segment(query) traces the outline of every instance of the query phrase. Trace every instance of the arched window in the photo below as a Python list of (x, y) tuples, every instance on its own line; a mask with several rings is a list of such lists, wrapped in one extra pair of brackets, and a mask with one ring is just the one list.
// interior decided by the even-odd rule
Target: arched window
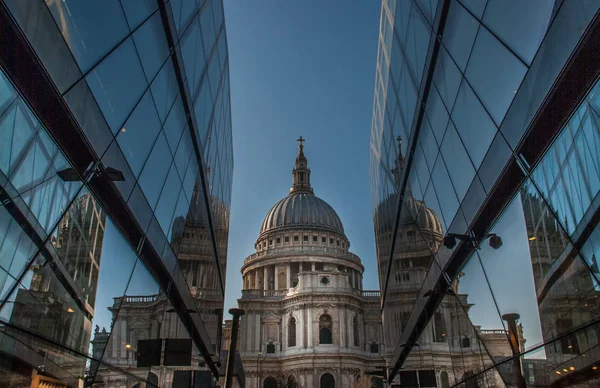
[(288, 328), (288, 347), (292, 347), (296, 346), (296, 321), (294, 317), (290, 317), (289, 319)]
[(356, 315), (353, 319), (353, 345), (356, 346), (360, 346), (359, 333), (359, 325), (358, 318)]
[(263, 388), (277, 388), (278, 386), (277, 380), (273, 377), (268, 377), (264, 380), (263, 384)]
[(334, 377), (330, 374), (326, 373), (321, 376), (320, 381), (320, 388), (335, 388), (335, 381)]
[(319, 344), (332, 344), (332, 317), (327, 314), (323, 314), (319, 320)]
[(440, 375), (441, 384), (441, 388), (449, 388), (449, 379), (448, 374), (446, 371), (442, 371)]

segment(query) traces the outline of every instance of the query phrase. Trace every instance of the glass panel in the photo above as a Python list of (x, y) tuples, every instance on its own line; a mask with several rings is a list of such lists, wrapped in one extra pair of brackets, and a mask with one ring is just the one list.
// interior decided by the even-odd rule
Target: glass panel
[(462, 72), (466, 68), (467, 62), (480, 23), (474, 18), (455, 0), (453, 0), (450, 6), (442, 42)]
[(117, 140), (135, 176), (139, 175), (160, 129), (160, 123), (153, 103), (149, 93), (146, 93), (118, 134)]
[(198, 8), (198, 0), (181, 0), (181, 18), (179, 30), (180, 32), (184, 30), (189, 25), (191, 18), (195, 15)]
[(133, 31), (140, 24), (152, 13), (157, 10), (158, 6), (157, 2), (150, 0), (139, 0), (134, 2), (122, 0), (121, 3), (131, 30)]
[(407, 33), (405, 40), (405, 48), (409, 64), (416, 84), (419, 84), (424, 70), (426, 57), (430, 39), (431, 29), (422, 13), (414, 3), (410, 11)]
[(152, 83), (150, 87), (152, 94), (161, 122), (164, 122), (167, 116), (172, 108), (173, 102), (178, 95), (179, 91), (173, 66), (172, 61), (168, 60), (164, 65)]
[(199, 94), (194, 103), (194, 111), (198, 128), (198, 139), (200, 147), (204, 146), (208, 132), (208, 125), (211, 118), (213, 107), (213, 103), (210, 94), (208, 77), (204, 77)]
[(432, 170), (437, 157), (439, 152), (439, 148), (432, 131), (426, 116), (422, 122), (421, 129), (419, 135), (419, 140), (422, 146), (424, 155), (428, 165)]
[(502, 134), (498, 132), (495, 137), (479, 169), (478, 174), (485, 190), (489, 192), (491, 190), (497, 179), (511, 157), (512, 153)]
[(215, 29), (214, 22), (212, 14), (212, 1), (207, 1), (201, 12), (200, 19), (200, 23), (202, 39), (207, 56), (211, 53), (216, 40), (215, 35)]
[(452, 115), (453, 120), (457, 130), (473, 163), (475, 168), (478, 168), (482, 161), (489, 146), (492, 141), (497, 129), (468, 84), (463, 80)]
[(486, 194), (478, 176), (476, 176), (468, 190), (463, 201), (461, 205), (467, 224), (470, 224), (473, 220), (477, 212), (483, 203), (486, 197)]
[(461, 202), (467, 191), (475, 174), (475, 171), (461, 140), (452, 122), (450, 122), (442, 143), (441, 152), (458, 198), (459, 202)]
[(600, 153), (598, 152), (600, 136), (600, 132), (595, 114), (588, 107), (587, 103), (584, 103), (562, 131), (533, 173), (532, 178), (566, 230), (570, 235), (574, 233), (590, 207), (592, 200), (600, 190)]
[(432, 181), (436, 191), (437, 197), (439, 201), (443, 217), (446, 225), (450, 225), (454, 217), (459, 206), (454, 189), (443, 161), (442, 158), (438, 158), (432, 173)]
[(479, 31), (476, 39), (466, 72), (466, 76), (474, 90), (477, 94), (498, 126), (502, 121), (527, 70), (526, 66), (484, 28)]
[(65, 0), (61, 1), (50, 1), (46, 2), (63, 36), (84, 74), (94, 65), (129, 32), (119, 0), (109, 0), (101, 2), (82, 2), (75, 0)]
[(453, 107), (461, 81), (462, 75), (454, 62), (446, 50), (441, 46), (433, 78), (433, 81), (448, 110), (451, 111)]
[(145, 73), (148, 81), (152, 80), (165, 61), (169, 54), (169, 51), (166, 39), (165, 32), (162, 22), (160, 13), (155, 13), (152, 17), (143, 24), (133, 35), (134, 42), (142, 64)]
[(528, 64), (530, 64), (539, 46), (547, 31), (554, 6), (556, 1), (538, 0), (523, 2), (516, 0), (489, 0), (483, 21), (486, 26), (492, 31), (512, 50), (524, 61)]
[(122, 172), (125, 179), (124, 181), (117, 181), (113, 182), (116, 186), (125, 200), (128, 199), (135, 184), (135, 178), (125, 158), (121, 149), (115, 140), (113, 141), (101, 160), (104, 166), (114, 168)]
[(184, 68), (189, 87), (193, 96), (197, 89), (201, 74), (196, 74), (196, 61), (200, 61), (204, 56), (202, 48), (202, 43), (199, 36), (199, 25), (198, 18), (195, 18), (190, 27), (186, 32), (181, 41), (180, 45)]
[[(522, 328), (522, 336), (526, 340), (521, 348), (528, 349), (539, 344), (542, 339), (539, 315), (537, 309), (536, 291), (534, 281), (534, 276), (531, 270), (532, 262), (530, 253), (527, 229), (520, 196), (517, 196), (505, 210), (490, 232), (494, 233), (502, 239), (502, 246), (497, 249), (492, 248), (486, 241), (481, 246), (480, 254), (481, 261), (494, 297), (497, 303), (500, 314), (516, 313), (520, 316), (519, 323)], [(505, 330), (510, 328), (505, 324)]]
[(149, 205), (145, 197), (142, 192), (141, 188), (136, 184), (132, 193), (128, 201), (128, 204), (143, 231), (146, 231), (149, 225), (152, 218), (152, 210)]
[(0, 300), (3, 301), (8, 297), (8, 293), (11, 292), (17, 281), (29, 264), (38, 250), (38, 246), (34, 243), (26, 232), (22, 229), (18, 223), (6, 209), (5, 207), (0, 207), (0, 267), (1, 271), (0, 282)]
[(156, 208), (155, 214), (165, 234), (168, 235), (173, 214), (181, 189), (181, 184), (174, 164), (172, 164), (160, 198)]
[(462, 5), (472, 13), (480, 20), (481, 20), (484, 11), (487, 3), (487, 0), (458, 0)]
[[(480, 346), (488, 352), (493, 363), (498, 363), (512, 355), (507, 333), (505, 329), (489, 286), (478, 255), (474, 253), (452, 283), (452, 289), (461, 303), (454, 308), (458, 319), (452, 326), (458, 329), (459, 336), (454, 341), (456, 347), (462, 355), (467, 354)], [(478, 364), (467, 373), (462, 373), (460, 369), (455, 370), (455, 378), (459, 381), (482, 370), (482, 365)], [(464, 341), (465, 337), (469, 341)], [(476, 328), (475, 333), (472, 329)]]
[(139, 179), (139, 183), (148, 201), (151, 208), (154, 209), (158, 200), (161, 191), (165, 182), (172, 158), (168, 148), (167, 142), (162, 131), (161, 131), (147, 160), (141, 175)]
[(77, 84), (70, 89), (64, 98), (78, 123), (97, 155), (102, 155), (106, 150), (113, 138), (113, 136), (105, 118), (102, 113), (85, 79), (81, 79)]
[(142, 94), (147, 84), (132, 40), (128, 38), (95, 68), (86, 76), (86, 80), (103, 114), (113, 133), (116, 134)]
[(169, 144), (169, 147), (173, 154), (175, 154), (181, 139), (182, 132), (187, 123), (185, 113), (182, 102), (180, 97), (178, 97), (170, 112), (164, 125), (164, 132), (166, 137)]

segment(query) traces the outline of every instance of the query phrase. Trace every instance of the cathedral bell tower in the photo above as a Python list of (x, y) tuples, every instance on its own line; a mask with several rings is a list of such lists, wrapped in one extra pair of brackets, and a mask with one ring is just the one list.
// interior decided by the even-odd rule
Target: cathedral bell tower
[(301, 136), (296, 140), (299, 142), (298, 151), (298, 155), (296, 159), (295, 166), (292, 172), (293, 178), (293, 184), (290, 193), (301, 193), (314, 194), (310, 182), (310, 175), (311, 171), (307, 165), (307, 160), (303, 152), (303, 142), (306, 140)]

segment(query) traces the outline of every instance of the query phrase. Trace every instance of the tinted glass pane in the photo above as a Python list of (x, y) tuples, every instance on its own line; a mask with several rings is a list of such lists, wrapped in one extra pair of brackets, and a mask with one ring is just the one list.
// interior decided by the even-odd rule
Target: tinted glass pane
[(456, 66), (456, 65), (448, 53), (444, 48), (441, 48), (439, 54), (433, 81), (440, 95), (443, 100), (447, 110), (451, 111), (455, 101), (461, 81), (462, 75)]
[(484, 24), (489, 28), (510, 48), (524, 61), (528, 64), (530, 64), (547, 30), (555, 3), (554, 1), (538, 0), (523, 2), (516, 0), (490, 0), (487, 6), (485, 16), (483, 20)]
[(160, 14), (157, 13), (148, 20), (134, 33), (133, 37), (137, 51), (139, 55), (146, 76), (149, 81), (153, 79), (157, 72), (161, 67), (169, 54), (165, 33)]
[(454, 60), (460, 69), (464, 71), (480, 23), (474, 18), (455, 0), (451, 2), (443, 37), (443, 43)]
[(97, 61), (126, 36), (129, 31), (119, 0), (109, 0), (101, 2), (85, 2), (70, 0), (46, 2), (53, 16), (82, 71), (87, 72)]
[(494, 136), (497, 129), (472, 90), (467, 83), (463, 81), (457, 98), (452, 117), (457, 130), (473, 163), (475, 168), (478, 168)]
[(154, 209), (158, 200), (161, 191), (165, 182), (172, 158), (165, 137), (161, 131), (157, 139), (145, 165), (139, 180), (139, 183), (148, 201), (151, 208)]
[(127, 1), (121, 1), (128, 22), (131, 30), (133, 30), (152, 13), (158, 9), (158, 5), (155, 1), (151, 0), (140, 0), (135, 2)]
[(118, 131), (127, 116), (142, 94), (147, 84), (131, 38), (124, 42), (90, 73), (86, 76), (86, 80), (102, 111), (113, 133)]
[(527, 70), (524, 64), (509, 51), (485, 29), (481, 28), (477, 37), (466, 73), (468, 79), (474, 90), (480, 98), (497, 125), (501, 123)]
[(127, 121), (120, 130), (117, 140), (135, 176), (139, 175), (160, 129), (160, 123), (157, 115), (156, 110), (149, 93), (145, 94)]
[(463, 198), (474, 176), (475, 171), (463, 145), (463, 144), (455, 129), (453, 124), (449, 123), (441, 148), (442, 155), (449, 173), (459, 201)]

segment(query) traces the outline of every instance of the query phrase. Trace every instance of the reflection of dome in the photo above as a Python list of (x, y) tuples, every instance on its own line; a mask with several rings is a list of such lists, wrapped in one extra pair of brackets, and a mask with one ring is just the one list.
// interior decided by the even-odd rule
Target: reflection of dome
[(434, 212), (421, 201), (415, 200), (411, 195), (406, 198), (405, 203), (407, 209), (408, 207), (409, 212), (403, 212), (402, 219), (402, 225), (412, 224), (416, 224), (420, 230), (426, 230), (442, 235), (444, 234), (441, 222)]
[(275, 204), (267, 214), (262, 224), (261, 230), (261, 234), (281, 228), (296, 227), (300, 227), (317, 228), (344, 234), (343, 224), (335, 211), (328, 203), (309, 192), (292, 192), (289, 196), (284, 198)]
[[(428, 231), (434, 234), (444, 235), (443, 227), (437, 215), (421, 201), (415, 199), (409, 190), (401, 213), (400, 228), (414, 226), (423, 231)], [(395, 193), (390, 196), (381, 203), (377, 208), (378, 222), (383, 233), (387, 232), (391, 233), (393, 228), (398, 206), (399, 194)]]
[[(420, 200), (417, 200), (413, 197), (410, 185), (408, 185), (401, 213), (400, 227), (416, 226), (420, 231), (428, 231), (433, 234), (444, 235), (443, 227), (437, 215)], [(379, 227), (381, 232), (391, 232), (394, 227), (397, 213), (400, 194), (396, 191), (381, 202), (377, 207), (376, 213)], [(395, 163), (395, 168), (391, 171), (394, 175), (394, 185), (397, 191), (400, 184), (400, 176), (404, 166), (404, 158), (402, 152), (402, 139), (398, 136), (398, 151)]]

